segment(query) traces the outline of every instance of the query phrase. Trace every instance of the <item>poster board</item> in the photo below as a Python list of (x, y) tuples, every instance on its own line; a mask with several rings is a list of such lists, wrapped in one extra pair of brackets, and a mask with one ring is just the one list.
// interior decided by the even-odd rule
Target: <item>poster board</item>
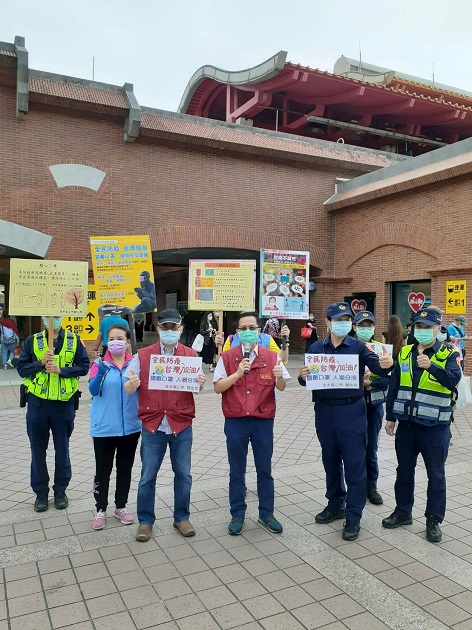
[(63, 328), (80, 336), (83, 341), (94, 341), (98, 335), (99, 329), (99, 325), (98, 308), (96, 298), (95, 285), (89, 285), (88, 288), (87, 311), (85, 317), (64, 317), (62, 324)]
[(129, 235), (125, 236), (114, 236), (90, 237), (91, 252), (95, 283), (97, 304), (101, 314), (108, 312), (123, 313), (128, 314), (132, 312), (137, 313), (153, 312), (157, 307), (156, 294), (153, 271), (152, 252), (148, 235)]
[(189, 260), (189, 310), (206, 311), (250, 311), (255, 309), (255, 278), (256, 260)]
[(260, 253), (260, 306), (259, 310), (261, 317), (272, 317), (284, 319), (300, 319), (307, 320), (309, 315), (309, 252), (280, 250), (270, 250), (262, 249)]
[(202, 357), (194, 357), (151, 354), (150, 359), (148, 389), (153, 390), (182, 391), (186, 391), (196, 393), (200, 391), (200, 386), (198, 382), (198, 376), (202, 371)]
[(12, 258), (10, 263), (9, 315), (38, 316), (85, 316), (87, 307), (88, 267), (88, 263), (84, 262), (51, 260), (39, 260)]
[(305, 365), (309, 366), (310, 372), (306, 379), (306, 386), (308, 390), (341, 389), (358, 389), (364, 384), (359, 382), (359, 359), (358, 355), (337, 354), (305, 354)]

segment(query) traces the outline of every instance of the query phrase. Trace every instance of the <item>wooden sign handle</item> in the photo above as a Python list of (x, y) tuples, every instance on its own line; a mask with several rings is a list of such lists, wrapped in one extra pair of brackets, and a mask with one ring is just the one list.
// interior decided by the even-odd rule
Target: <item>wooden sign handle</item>
[[(220, 310), (219, 314), (218, 323), (218, 331), (222, 336), (223, 334), (223, 320), (224, 312)], [(218, 344), (218, 349), (217, 354), (218, 360), (222, 354), (222, 350), (223, 344)]]
[(48, 320), (48, 348), (53, 351), (53, 317), (49, 315)]

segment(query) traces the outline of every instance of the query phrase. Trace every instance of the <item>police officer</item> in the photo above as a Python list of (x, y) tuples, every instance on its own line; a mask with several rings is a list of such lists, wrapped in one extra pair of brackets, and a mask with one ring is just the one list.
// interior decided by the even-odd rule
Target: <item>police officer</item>
[[(356, 388), (333, 388), (313, 391), (316, 432), (322, 448), (322, 460), (326, 475), (326, 479), (328, 506), (314, 518), (318, 524), (326, 524), (338, 519), (345, 518), (342, 536), (348, 542), (358, 539), (362, 514), (366, 501), (366, 484), (367, 480), (366, 459), (367, 426), (363, 379), (366, 365), (372, 373), (381, 376), (387, 376), (393, 361), (384, 349), (383, 354), (380, 358), (362, 342), (351, 336), (353, 315), (349, 304), (345, 302), (337, 302), (329, 306), (326, 313), (326, 324), (329, 330), (329, 336), (310, 345), (309, 353), (343, 355), (356, 355), (359, 360), (359, 379), (360, 387)], [(306, 379), (309, 373), (309, 366), (303, 366), (300, 370), (299, 383), (306, 386)], [(344, 475), (347, 486), (347, 493), (344, 479)]]
[[(88, 373), (90, 362), (85, 348), (76, 334), (64, 331), (61, 325), (62, 317), (53, 317), (53, 339), (49, 341), (47, 329), (29, 337), (25, 341), (18, 363), (17, 370), (27, 389), (27, 431), (30, 442), (32, 459), (31, 464), (31, 486), (37, 497), (34, 506), (35, 512), (45, 512), (48, 508), (49, 476), (46, 461), (46, 454), (51, 429), (53, 437), (55, 453), (54, 500), (56, 509), (65, 509), (68, 505), (68, 499), (65, 491), (71, 479), (71, 468), (69, 454), (69, 439), (74, 427), (75, 410), (74, 404), (78, 389), (78, 378)], [(48, 325), (48, 317), (44, 317), (43, 322), (46, 329)]]
[[(367, 369), (364, 375), (364, 397), (366, 402), (367, 416), (367, 450), (366, 454), (367, 472), (367, 497), (372, 504), (380, 505), (384, 502), (377, 488), (377, 482), (379, 474), (378, 460), (377, 455), (379, 435), (381, 429), (384, 412), (383, 405), (385, 401), (389, 381), (388, 377), (381, 377), (371, 372)], [(363, 311), (356, 314), (354, 318), (354, 328), (358, 339), (363, 342), (383, 346), (378, 342), (372, 339), (375, 332), (375, 317), (370, 311)]]
[(451, 393), (461, 379), (460, 360), (459, 354), (437, 340), (441, 325), (441, 313), (430, 307), (419, 310), (414, 319), (415, 343), (402, 348), (391, 376), (386, 405), (386, 431), (389, 436), (394, 434), (395, 421), (400, 421), (394, 438), (398, 464), (395, 491), (396, 506), (394, 512), (382, 521), (384, 527), (390, 529), (412, 524), (412, 510), (414, 502), (414, 479), (418, 453), (422, 454), (428, 478), (426, 513), (426, 539), (431, 542), (440, 542), (442, 537), (440, 526), (445, 514), (446, 498), (445, 463), (447, 457), (450, 438)]

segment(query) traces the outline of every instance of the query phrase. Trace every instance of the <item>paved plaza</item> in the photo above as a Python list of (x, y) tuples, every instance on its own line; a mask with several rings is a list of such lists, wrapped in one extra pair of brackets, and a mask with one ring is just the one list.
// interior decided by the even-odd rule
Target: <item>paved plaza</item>
[[(57, 511), (51, 502), (48, 512), (37, 515), (33, 510), (34, 497), (29, 486), (29, 448), (25, 425), (25, 410), (18, 408), (19, 378), (15, 370), (0, 371), (0, 506), (0, 561), (1, 573), (0, 630), (46, 630), (66, 627), (70, 630), (156, 629), (161, 630), (258, 630), (296, 630), (320, 628), (324, 630), (416, 630), (472, 630), (472, 408), (457, 413), (447, 467), (448, 505), (442, 543), (435, 545), (425, 541), (424, 509), (426, 489), (424, 465), (417, 467), (416, 502), (413, 525), (392, 531), (383, 529), (380, 520), (394, 510), (393, 487), (396, 463), (393, 439), (381, 432), (379, 455), (381, 471), (379, 487), (385, 501), (383, 506), (366, 505), (359, 540), (350, 544), (341, 539), (342, 520), (323, 526), (315, 524), (314, 515), (325, 506), (325, 487), (320, 448), (314, 432), (313, 410), (309, 395), (295, 382), (301, 357), (293, 357), (288, 364), (294, 381), (278, 397), (273, 463), (276, 486), (276, 514), (284, 525), (283, 535), (272, 535), (257, 524), (257, 503), (254, 465), (251, 456), (248, 462), (248, 512), (242, 536), (228, 536), (228, 471), (220, 397), (214, 394), (210, 382), (197, 399), (197, 417), (194, 423), (192, 518), (197, 534), (193, 539), (183, 539), (172, 527), (172, 474), (167, 456), (157, 481), (157, 520), (149, 543), (138, 543), (134, 541), (135, 526), (124, 526), (110, 515), (105, 531), (92, 532), (94, 459), (89, 429), (89, 396), (85, 388), (71, 441), (73, 476), (68, 492), (70, 504), (66, 511)], [(140, 464), (138, 456), (134, 469), (129, 508), (135, 513)]]

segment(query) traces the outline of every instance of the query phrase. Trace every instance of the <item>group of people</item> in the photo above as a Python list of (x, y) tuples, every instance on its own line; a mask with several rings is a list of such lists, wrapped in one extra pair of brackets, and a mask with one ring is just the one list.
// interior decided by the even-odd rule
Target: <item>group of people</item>
[[(55, 447), (54, 504), (59, 510), (68, 506), (66, 490), (72, 476), (68, 448), (78, 401), (78, 378), (88, 374), (91, 395), (90, 428), (94, 448), (96, 467), (93, 491), (97, 508), (91, 526), (98, 531), (106, 526), (110, 476), (116, 456), (115, 516), (125, 525), (135, 522), (127, 507), (132, 469), (140, 436), (142, 466), (137, 499), (137, 541), (149, 541), (155, 520), (156, 479), (168, 446), (174, 478), (174, 526), (185, 538), (196, 534), (190, 519), (192, 424), (195, 414), (194, 394), (188, 391), (160, 390), (149, 388), (151, 354), (196, 357), (195, 350), (179, 342), (184, 329), (179, 311), (167, 308), (158, 314), (158, 342), (131, 355), (129, 329), (124, 320), (109, 323), (104, 354), (90, 365), (87, 352), (77, 336), (62, 329), (60, 318), (54, 318), (53, 340), (49, 340), (47, 329), (26, 339), (17, 367), (28, 393), (26, 421), (31, 447), (31, 485), (36, 495), (35, 510), (41, 512), (49, 509), (49, 477), (45, 459), (51, 429)], [(354, 315), (346, 301), (329, 305), (326, 314), (327, 336), (312, 343), (307, 351), (312, 354), (357, 356), (360, 377), (359, 388), (314, 390), (315, 428), (321, 445), (328, 504), (314, 519), (321, 525), (345, 518), (342, 537), (350, 542), (357, 539), (367, 498), (375, 505), (384, 502), (377, 488), (378, 475), (377, 446), (386, 402), (386, 433), (393, 436), (398, 421), (395, 442), (398, 464), (395, 488), (396, 508), (382, 525), (391, 529), (411, 522), (414, 497), (414, 473), (419, 452), (423, 456), (428, 476), (428, 497), (426, 509), (426, 537), (434, 543), (442, 539), (440, 527), (445, 511), (445, 466), (450, 437), (451, 395), (462, 376), (459, 353), (438, 338), (441, 330), (441, 312), (433, 307), (420, 310), (414, 317), (415, 344), (404, 345), (400, 321), (390, 321), (386, 340), (394, 346), (392, 354), (374, 340), (376, 319), (369, 310)], [(285, 325), (278, 331), (286, 342), (281, 350), (270, 334), (261, 332), (257, 312), (241, 312), (235, 333), (227, 338), (217, 330), (215, 314), (209, 313), (201, 325), (224, 350), (213, 371), (213, 389), (221, 397), (229, 467), (230, 536), (242, 533), (247, 506), (245, 476), (248, 450), (250, 442), (256, 467), (259, 523), (273, 533), (281, 533), (284, 528), (274, 514), (274, 481), (272, 475), (273, 430), (276, 407), (275, 390), (283, 391), (291, 378), (284, 364), (288, 360), (290, 329)], [(298, 381), (304, 387), (311, 368), (301, 366)], [(198, 385), (201, 391), (207, 379), (202, 371), (198, 376)]]

